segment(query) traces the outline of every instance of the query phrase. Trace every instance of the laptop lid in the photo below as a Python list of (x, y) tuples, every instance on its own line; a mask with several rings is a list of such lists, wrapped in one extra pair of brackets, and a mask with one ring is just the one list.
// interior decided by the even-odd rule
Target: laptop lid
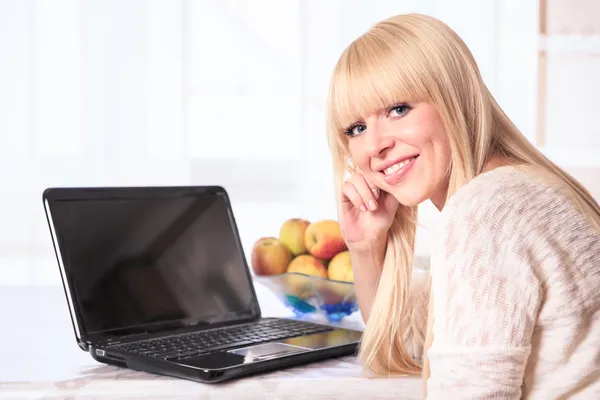
[(80, 346), (87, 350), (87, 343), (101, 343), (131, 335), (251, 320), (260, 317), (260, 310), (227, 192), (221, 187), (204, 187), (56, 188), (44, 190), (43, 200), (76, 337)]

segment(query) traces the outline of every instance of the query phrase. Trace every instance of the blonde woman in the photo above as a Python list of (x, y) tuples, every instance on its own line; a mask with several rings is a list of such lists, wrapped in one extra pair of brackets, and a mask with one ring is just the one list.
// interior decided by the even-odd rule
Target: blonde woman
[[(333, 71), (328, 106), (328, 138), (334, 162), (340, 222), (353, 262), (359, 306), (366, 325), (359, 355), (365, 367), (376, 375), (423, 374), (428, 399), (548, 399), (563, 398), (600, 399), (600, 207), (587, 190), (533, 147), (503, 112), (485, 86), (470, 51), (453, 31), (436, 19), (420, 15), (400, 15), (380, 22), (346, 48)], [(418, 204), (430, 199), (441, 212), (441, 233), (431, 256), (431, 276), (421, 283), (411, 275)]]

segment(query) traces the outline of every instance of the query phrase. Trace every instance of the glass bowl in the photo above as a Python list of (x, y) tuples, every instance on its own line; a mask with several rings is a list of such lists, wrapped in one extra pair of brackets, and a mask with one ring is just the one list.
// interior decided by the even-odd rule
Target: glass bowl
[(336, 322), (352, 314), (358, 310), (354, 283), (334, 280), (293, 272), (268, 276), (264, 275), (256, 275), (254, 279), (270, 290), (284, 305), (292, 310), (297, 317), (318, 314), (325, 316), (329, 322)]

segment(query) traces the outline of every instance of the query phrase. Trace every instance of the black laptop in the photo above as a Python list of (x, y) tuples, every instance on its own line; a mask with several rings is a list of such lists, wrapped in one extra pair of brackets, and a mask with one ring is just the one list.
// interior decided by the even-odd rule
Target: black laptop
[(216, 187), (48, 188), (43, 193), (44, 205), (78, 345), (98, 362), (201, 382), (214, 382), (355, 353), (359, 344), (361, 332), (294, 319), (263, 317), (241, 243), (229, 198), (224, 188)]

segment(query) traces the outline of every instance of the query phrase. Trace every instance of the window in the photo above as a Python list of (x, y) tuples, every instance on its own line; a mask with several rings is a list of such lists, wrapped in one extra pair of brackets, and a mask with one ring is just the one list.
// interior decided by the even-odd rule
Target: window
[[(591, 73), (597, 70), (597, 25), (587, 17), (597, 14), (593, 0), (574, 10), (567, 1), (539, 2), (458, 0), (450, 3), (438, 1), (281, 0), (190, 0), (121, 2), (56, 0), (50, 5), (45, 2), (10, 0), (0, 2), (0, 88), (0, 175), (3, 181), (0, 214), (0, 284), (58, 284), (59, 277), (40, 195), (47, 186), (223, 184), (230, 192), (247, 256), (259, 236), (276, 236), (284, 219), (300, 216), (312, 220), (337, 217), (330, 157), (325, 134), (325, 103), (331, 69), (344, 47), (378, 20), (397, 13), (424, 12), (444, 20), (462, 36), (473, 51), (489, 89), (530, 140), (563, 165), (568, 166), (586, 183), (594, 185), (600, 161), (597, 128), (588, 124), (598, 106), (598, 78)], [(426, 230), (435, 230), (436, 210), (426, 204), (417, 252), (428, 253), (431, 235)], [(573, 81), (566, 76), (587, 77)]]
[(583, 1), (574, 8), (570, 2), (562, 0), (546, 1), (540, 1), (538, 30), (539, 44), (537, 51), (538, 61), (537, 113), (538, 121), (535, 143), (550, 158), (583, 183), (595, 198), (600, 201), (600, 184), (597, 178), (600, 174), (600, 128), (597, 122), (597, 111), (600, 106), (600, 80), (597, 73), (600, 69), (600, 23), (596, 17), (600, 11), (600, 5), (592, 0)]

